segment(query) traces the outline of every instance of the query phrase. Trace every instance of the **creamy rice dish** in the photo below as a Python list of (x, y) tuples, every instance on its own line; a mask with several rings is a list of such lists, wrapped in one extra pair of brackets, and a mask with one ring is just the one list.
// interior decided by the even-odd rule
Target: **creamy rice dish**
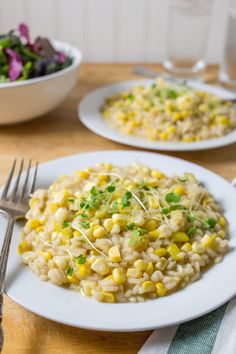
[(106, 99), (105, 103), (101, 109), (104, 119), (112, 126), (118, 129), (125, 134), (133, 135), (145, 138), (149, 140), (192, 142), (202, 140), (220, 137), (228, 133), (236, 127), (236, 112), (231, 102), (223, 102), (221, 98), (210, 93), (191, 89), (185, 86), (170, 85), (162, 79), (159, 79), (149, 87), (141, 86), (135, 86), (129, 90), (118, 93)]
[(110, 163), (100, 163), (93, 167), (77, 171), (70, 175), (63, 175), (47, 189), (36, 190), (30, 201), (30, 208), (26, 216), (27, 221), (22, 230), (19, 251), (22, 259), (40, 279), (51, 282), (60, 286), (71, 287), (98, 301), (111, 303), (118, 302), (139, 302), (164, 296), (180, 289), (198, 279), (206, 268), (220, 262), (228, 247), (228, 237), (227, 224), (220, 207), (214, 199), (192, 174), (186, 173), (181, 176), (167, 176), (158, 169), (152, 169), (147, 166), (136, 164), (124, 167), (114, 166)]

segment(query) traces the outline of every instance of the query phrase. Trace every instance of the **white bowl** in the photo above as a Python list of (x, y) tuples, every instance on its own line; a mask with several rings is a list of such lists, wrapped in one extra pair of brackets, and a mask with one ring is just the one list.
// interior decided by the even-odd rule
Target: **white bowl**
[(0, 83), (0, 105), (1, 109), (0, 120), (0, 125), (16, 123), (29, 120), (31, 119), (45, 114), (52, 110), (61, 103), (70, 92), (76, 83), (78, 68), (82, 60), (81, 52), (77, 49), (65, 43), (53, 40), (52, 42), (57, 50), (61, 50), (73, 58), (73, 63), (68, 67), (55, 73), (23, 81), (4, 83)]

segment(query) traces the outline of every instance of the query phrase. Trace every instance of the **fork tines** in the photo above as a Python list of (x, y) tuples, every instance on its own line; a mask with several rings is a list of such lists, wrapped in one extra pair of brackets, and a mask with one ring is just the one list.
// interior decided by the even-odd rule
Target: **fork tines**
[[(18, 164), (16, 158), (12, 165), (12, 167), (9, 173), (6, 184), (3, 190), (1, 199), (3, 200), (17, 203), (26, 202), (30, 195), (34, 191), (37, 174), (38, 164), (36, 161), (35, 167), (31, 169), (32, 164), (32, 160), (29, 160), (26, 172), (24, 177), (22, 177), (22, 173), (25, 162), (23, 158), (20, 162), (17, 170), (16, 166)], [(16, 171), (16, 177), (13, 182), (13, 176)]]

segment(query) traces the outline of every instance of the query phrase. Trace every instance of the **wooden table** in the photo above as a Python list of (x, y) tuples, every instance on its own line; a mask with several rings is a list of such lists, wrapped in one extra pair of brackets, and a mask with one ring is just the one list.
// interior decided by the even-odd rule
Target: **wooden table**
[[(76, 112), (78, 101), (87, 93), (97, 87), (104, 85), (135, 78), (131, 73), (131, 65), (87, 64), (81, 67), (78, 84), (66, 101), (53, 112), (41, 118), (22, 124), (0, 128), (0, 182), (3, 182), (14, 157), (34, 158), (41, 162), (68, 155), (86, 151), (111, 149), (130, 149), (130, 148), (108, 140), (94, 134), (85, 128), (78, 120)], [(96, 353), (123, 353), (127, 354), (136, 353), (148, 337), (151, 332), (127, 333), (111, 333), (91, 331), (69, 327), (44, 319), (27, 311), (5, 296), (3, 324), (5, 336), (4, 354), (72, 354), (79, 353), (83, 354)], [(204, 166), (230, 180), (236, 175), (236, 156), (235, 152), (236, 144), (209, 151), (169, 153), (168, 154), (189, 160)], [(207, 81), (215, 82), (217, 67), (210, 67), (206, 73)], [(158, 66), (151, 65), (153, 69), (161, 70)]]

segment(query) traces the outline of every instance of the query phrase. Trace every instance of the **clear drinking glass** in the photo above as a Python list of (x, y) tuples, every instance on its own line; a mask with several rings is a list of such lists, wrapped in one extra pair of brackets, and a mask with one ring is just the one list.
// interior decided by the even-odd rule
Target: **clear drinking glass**
[(236, 88), (236, 0), (232, 0), (231, 3), (228, 18), (228, 24), (227, 28), (225, 44), (223, 58), (221, 65), (220, 72), (220, 80), (224, 83), (235, 86)]
[(185, 76), (197, 74), (201, 72), (205, 66), (204, 60), (208, 36), (208, 32), (212, 9), (212, 0), (169, 0), (168, 28), (167, 31), (167, 59), (164, 63), (164, 67), (169, 73)]

